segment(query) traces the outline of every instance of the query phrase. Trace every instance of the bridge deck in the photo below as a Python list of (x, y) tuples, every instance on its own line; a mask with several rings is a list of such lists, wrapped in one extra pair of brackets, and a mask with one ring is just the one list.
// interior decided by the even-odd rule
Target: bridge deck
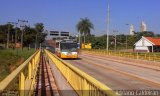
[(38, 68), (37, 79), (36, 87), (35, 91), (36, 89), (35, 95), (38, 96), (59, 96), (58, 90), (53, 76), (52, 73), (50, 66), (44, 54), (42, 54), (41, 57), (40, 63)]

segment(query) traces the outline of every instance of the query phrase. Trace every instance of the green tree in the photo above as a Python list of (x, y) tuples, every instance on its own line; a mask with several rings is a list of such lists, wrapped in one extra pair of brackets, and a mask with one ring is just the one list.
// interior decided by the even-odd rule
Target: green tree
[(7, 41), (7, 32), (8, 26), (6, 25), (0, 25), (0, 43), (6, 43)]
[(35, 48), (37, 48), (37, 43), (42, 43), (43, 42), (42, 37), (42, 36), (46, 36), (45, 35), (41, 33), (44, 31), (44, 24), (42, 23), (36, 23), (35, 25), (36, 35)]
[[(88, 18), (82, 18), (80, 20), (76, 26), (76, 27), (80, 35), (82, 35), (83, 34), (83, 37), (84, 37), (84, 43), (85, 43), (85, 38), (86, 36), (90, 35), (91, 29), (94, 29), (94, 27), (92, 23)], [(81, 38), (79, 37), (79, 38)], [(79, 40), (80, 40), (80, 39)]]
[[(25, 25), (24, 32), (24, 36), (23, 40), (24, 38), (23, 42), (25, 47), (29, 47), (27, 46), (32, 45), (33, 47), (33, 43), (37, 42), (36, 41), (36, 37), (37, 37), (37, 41), (39, 41), (36, 43), (42, 43), (45, 39), (46, 35), (47, 34), (43, 33), (44, 29), (44, 27), (43, 23), (36, 23), (34, 28), (26, 26)], [(10, 24), (6, 24), (4, 25), (0, 25), (0, 43), (2, 44), (6, 44), (7, 42), (7, 36), (8, 30), (10, 34), (9, 35), (10, 39), (9, 37), (10, 41), (9, 39), (11, 45), (13, 45), (15, 42), (16, 39), (16, 42), (21, 42), (21, 36), (22, 32), (19, 27), (14, 28), (14, 26)]]
[(42, 33), (44, 30), (44, 24), (42, 23), (36, 23), (35, 26), (35, 30), (40, 33)]
[[(28, 47), (28, 46), (32, 45), (33, 47), (33, 45), (36, 41), (37, 38), (37, 43), (39, 43), (41, 43), (45, 40), (46, 34), (42, 32), (44, 29), (41, 29), (42, 27), (40, 27), (42, 25), (36, 25), (39, 26), (34, 28), (26, 26), (24, 30), (25, 30), (24, 35), (24, 46)], [(36, 49), (37, 47), (38, 44), (36, 45)], [(39, 30), (38, 33), (37, 30)], [(40, 29), (38, 29), (39, 28), (40, 28)]]
[(154, 37), (155, 36), (154, 32), (150, 31), (145, 31), (143, 32), (137, 32), (135, 33), (136, 37), (136, 41), (141, 40), (139, 39), (143, 36), (150, 37)]
[(14, 32), (13, 25), (9, 24), (4, 24), (6, 25), (0, 25), (0, 43), (4, 43), (3, 44), (7, 43), (7, 40), (8, 36), (7, 35), (9, 31), (9, 40), (8, 44), (11, 43), (13, 32)]
[(34, 41), (35, 43), (36, 38), (35, 40), (36, 36), (36, 32), (34, 28), (28, 27), (26, 26), (24, 30), (25, 30), (24, 35), (24, 46), (28, 46), (27, 47), (31, 45), (31, 43), (32, 45)]
[[(103, 36), (94, 37), (93, 41), (92, 42), (92, 48), (95, 49), (105, 49), (106, 44), (105, 35)], [(93, 38), (93, 37), (92, 36), (92, 38)]]

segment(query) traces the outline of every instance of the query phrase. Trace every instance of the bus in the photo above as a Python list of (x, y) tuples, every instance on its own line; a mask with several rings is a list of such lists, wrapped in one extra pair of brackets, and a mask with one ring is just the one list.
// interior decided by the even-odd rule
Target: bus
[(67, 39), (68, 40), (62, 40), (56, 41), (56, 49), (55, 47), (56, 54), (57, 56), (64, 59), (66, 58), (70, 59), (68, 58), (72, 59), (71, 58), (75, 59), (78, 58), (78, 45), (76, 41)]

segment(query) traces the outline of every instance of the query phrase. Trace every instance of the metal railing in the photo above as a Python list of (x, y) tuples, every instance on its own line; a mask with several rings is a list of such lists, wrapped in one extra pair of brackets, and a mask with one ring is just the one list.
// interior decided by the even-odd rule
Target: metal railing
[(91, 52), (95, 53), (108, 55), (122, 57), (135, 59), (140, 60), (144, 60), (153, 61), (160, 62), (160, 53), (144, 53), (132, 52), (128, 52), (114, 51), (108, 51), (108, 52), (105, 50), (92, 49), (90, 50), (82, 50), (85, 51)]
[(36, 76), (38, 64), (40, 59), (40, 52), (42, 51), (38, 50), (23, 63), (16, 69), (10, 74), (2, 81), (0, 83), (0, 95), (2, 95), (2, 96), (7, 93), (4, 93), (11, 90), (14, 91), (15, 89), (11, 89), (8, 87), (12, 87), (16, 82), (17, 80), (18, 86), (19, 88), (16, 90), (20, 90), (18, 91), (18, 95), (23, 96), (31, 96), (34, 90), (34, 85), (36, 80)]
[(45, 51), (45, 52), (47, 55), (52, 61), (60, 71), (66, 79), (70, 84), (74, 90), (75, 90), (78, 95), (79, 96), (116, 96), (119, 94), (117, 94), (111, 89), (97, 80), (87, 74), (79, 69), (64, 61), (63, 61), (56, 56), (50, 52), (46, 50)]

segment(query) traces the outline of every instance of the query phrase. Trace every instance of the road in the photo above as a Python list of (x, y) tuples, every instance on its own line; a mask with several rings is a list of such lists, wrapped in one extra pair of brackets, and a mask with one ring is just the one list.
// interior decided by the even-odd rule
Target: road
[(93, 53), (81, 53), (79, 56), (80, 58), (76, 60), (64, 60), (66, 61), (82, 70), (90, 75), (108, 86), (114, 90), (156, 90), (160, 89), (160, 71), (152, 69), (139, 66), (135, 66), (135, 65), (118, 62), (114, 61), (108, 60), (106, 56), (97, 56)]

